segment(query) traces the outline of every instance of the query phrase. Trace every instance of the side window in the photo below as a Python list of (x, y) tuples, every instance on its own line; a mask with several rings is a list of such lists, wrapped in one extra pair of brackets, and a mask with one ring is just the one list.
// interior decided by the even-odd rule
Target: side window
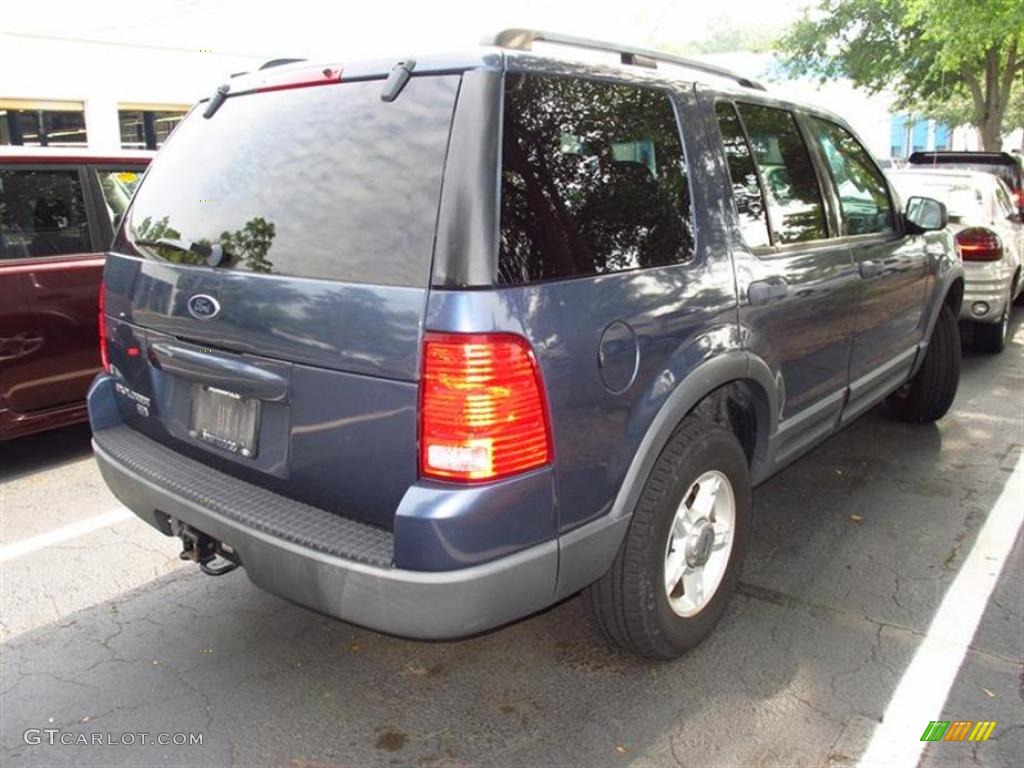
[(756, 162), (768, 200), (769, 218), (776, 245), (821, 239), (828, 237), (824, 209), (815, 169), (794, 117), (790, 112), (758, 105), (740, 104), (739, 111), (747, 130)]
[(856, 139), (842, 127), (818, 118), (811, 118), (813, 132), (827, 160), (840, 200), (843, 219), (844, 235), (857, 235), (890, 232), (894, 229), (892, 205), (882, 172)]
[(997, 202), (997, 217), (1008, 218), (1017, 212), (1013, 204), (1007, 189), (1001, 184), (997, 184), (995, 197)]
[(688, 181), (675, 113), (666, 94), (650, 89), (566, 77), (510, 74), (506, 78), (502, 157), (499, 283), (514, 284), (667, 265), (689, 260), (693, 254), (693, 225)]
[(79, 174), (74, 170), (7, 170), (0, 170), (0, 259), (9, 259), (52, 256), (89, 252), (91, 247)]
[(716, 113), (728, 166), (741, 232), (748, 247), (753, 248), (770, 245), (770, 240), (765, 205), (750, 150), (738, 116), (732, 103), (718, 102), (716, 106)]
[(130, 202), (132, 196), (142, 177), (142, 171), (137, 169), (116, 170), (100, 169), (97, 173), (106, 206), (106, 211), (109, 217), (113, 228), (117, 228)]

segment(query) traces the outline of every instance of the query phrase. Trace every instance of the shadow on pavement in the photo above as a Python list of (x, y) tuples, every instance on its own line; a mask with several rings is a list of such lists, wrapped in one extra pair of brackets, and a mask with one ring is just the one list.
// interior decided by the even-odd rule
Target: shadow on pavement
[(80, 424), (8, 441), (0, 442), (0, 482), (9, 481), (59, 466), (91, 455), (91, 432), (88, 424)]

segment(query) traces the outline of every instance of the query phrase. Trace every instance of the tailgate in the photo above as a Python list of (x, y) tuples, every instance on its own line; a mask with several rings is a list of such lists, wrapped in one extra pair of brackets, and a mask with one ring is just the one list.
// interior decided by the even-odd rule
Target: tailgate
[(419, 355), (443, 171), (458, 75), (414, 77), (393, 103), (379, 99), (383, 81), (371, 80), (230, 96), (211, 119), (196, 110), (178, 127), (142, 182), (105, 272), (109, 346), (122, 412), (130, 426), (192, 457), (280, 494), (389, 528), (399, 500), (417, 475), (417, 412)]

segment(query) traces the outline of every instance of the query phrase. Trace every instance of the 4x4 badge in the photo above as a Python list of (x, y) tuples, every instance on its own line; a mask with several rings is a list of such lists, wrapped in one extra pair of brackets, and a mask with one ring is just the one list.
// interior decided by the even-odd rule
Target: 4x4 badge
[(208, 320), (212, 319), (218, 315), (221, 308), (219, 302), (212, 296), (205, 294), (197, 294), (190, 297), (187, 305), (189, 313), (194, 317), (200, 320)]

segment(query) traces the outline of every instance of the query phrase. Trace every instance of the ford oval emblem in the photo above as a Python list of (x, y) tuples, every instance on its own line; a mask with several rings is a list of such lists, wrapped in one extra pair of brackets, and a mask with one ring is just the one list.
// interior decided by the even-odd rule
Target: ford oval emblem
[(221, 308), (219, 302), (212, 296), (205, 294), (197, 294), (190, 297), (187, 305), (189, 313), (198, 320), (211, 320), (219, 314)]

